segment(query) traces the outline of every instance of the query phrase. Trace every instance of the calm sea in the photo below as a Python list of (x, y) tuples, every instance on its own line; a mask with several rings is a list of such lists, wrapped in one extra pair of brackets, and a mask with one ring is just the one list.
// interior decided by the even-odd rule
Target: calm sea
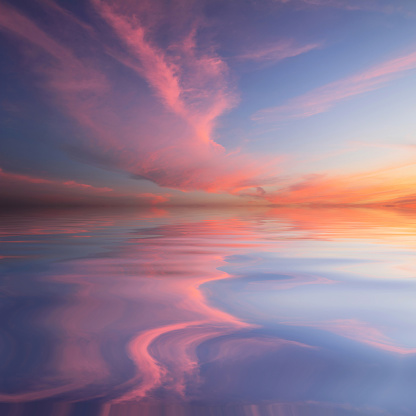
[(314, 416), (381, 415), (404, 416), (416, 415), (416, 213), (410, 211), (327, 208), (201, 208), (96, 210), (91, 209), (5, 211), (0, 217), (0, 415), (10, 416), (160, 416)]

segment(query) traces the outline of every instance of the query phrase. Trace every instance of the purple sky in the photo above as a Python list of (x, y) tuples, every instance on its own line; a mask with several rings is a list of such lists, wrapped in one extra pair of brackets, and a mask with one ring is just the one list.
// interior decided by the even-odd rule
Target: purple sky
[(294, 0), (160, 1), (156, 0), (12, 1), (0, 0), (0, 70), (1, 88), (0, 189), (5, 201), (22, 203), (231, 204), (386, 204), (415, 206), (415, 190), (416, 64), (416, 3), (412, 0)]

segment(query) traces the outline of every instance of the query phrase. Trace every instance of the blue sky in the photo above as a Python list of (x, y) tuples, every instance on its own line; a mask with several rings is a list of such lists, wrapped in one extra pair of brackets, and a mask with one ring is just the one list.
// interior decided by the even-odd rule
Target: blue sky
[(227, 204), (385, 204), (413, 204), (414, 174), (416, 86), (416, 3), (409, 0), (361, 0), (165, 1), (95, 0), (75, 1), (0, 1), (0, 78), (3, 84), (1, 97), (0, 188), (6, 200), (20, 203)]

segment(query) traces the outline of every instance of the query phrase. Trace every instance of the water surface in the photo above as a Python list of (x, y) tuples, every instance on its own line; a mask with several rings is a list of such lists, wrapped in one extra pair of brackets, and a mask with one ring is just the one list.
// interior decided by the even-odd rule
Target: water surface
[(175, 209), (5, 211), (1, 215), (0, 238), (1, 309), (0, 338), (0, 413), (6, 415), (111, 416), (150, 415), (269, 415), (276, 416), (415, 415), (416, 409), (415, 383), (416, 379), (416, 238), (416, 215), (410, 211), (357, 209), (243, 208), (213, 209)]

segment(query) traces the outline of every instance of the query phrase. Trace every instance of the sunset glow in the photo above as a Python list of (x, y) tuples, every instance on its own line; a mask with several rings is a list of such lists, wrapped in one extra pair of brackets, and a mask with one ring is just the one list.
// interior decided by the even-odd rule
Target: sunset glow
[(416, 0), (0, 0), (0, 412), (2, 416), (416, 416), (416, 301)]
[(226, 205), (309, 204), (363, 204), (414, 205), (414, 159), (416, 39), (414, 24), (416, 5), (406, 0), (309, 0), (241, 2), (94, 0), (71, 2), (48, 0), (10, 2), (0, 1), (1, 46), (11, 59), (2, 61), (0, 73), (5, 86), (1, 99), (3, 125), (0, 158), (0, 187), (6, 203), (132, 204), (219, 204)]

